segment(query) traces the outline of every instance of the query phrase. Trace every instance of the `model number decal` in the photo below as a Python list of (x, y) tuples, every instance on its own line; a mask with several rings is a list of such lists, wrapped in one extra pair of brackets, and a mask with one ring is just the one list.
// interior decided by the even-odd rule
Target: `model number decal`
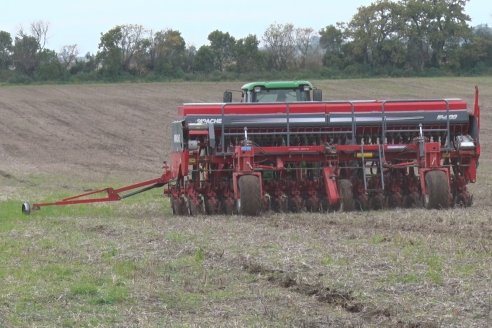
[(437, 116), (437, 120), (447, 120), (449, 117), (449, 120), (456, 120), (458, 116), (457, 114), (443, 115), (445, 114), (440, 114)]

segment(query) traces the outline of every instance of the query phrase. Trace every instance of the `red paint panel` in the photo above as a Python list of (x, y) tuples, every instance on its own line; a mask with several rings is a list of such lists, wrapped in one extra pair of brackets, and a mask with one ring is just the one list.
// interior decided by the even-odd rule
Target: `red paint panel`
[(340, 202), (340, 197), (335, 178), (334, 180), (335, 174), (334, 169), (331, 167), (324, 167), (323, 170), (323, 176), (326, 193), (328, 202), (332, 207)]
[(189, 130), (189, 135), (192, 136), (208, 135), (208, 130)]
[(384, 112), (425, 111), (445, 111), (448, 105), (450, 110), (463, 110), (467, 109), (467, 105), (465, 101), (461, 100), (449, 100), (447, 103), (443, 100), (439, 100), (417, 101), (410, 100), (406, 101), (369, 101), (310, 103), (274, 104), (229, 104), (225, 105), (216, 103), (212, 104), (184, 104), (177, 109), (180, 116), (195, 115), (228, 115), (255, 115), (268, 114), (303, 113), (307, 114), (312, 113), (337, 113), (352, 112), (352, 107), (354, 112), (382, 112), (384, 107)]

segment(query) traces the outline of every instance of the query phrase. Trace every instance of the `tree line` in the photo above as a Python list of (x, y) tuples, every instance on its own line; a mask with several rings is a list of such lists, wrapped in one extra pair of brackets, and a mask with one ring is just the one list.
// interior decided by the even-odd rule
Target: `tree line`
[(98, 81), (192, 79), (218, 79), (289, 78), (293, 77), (324, 78), (377, 76), (410, 76), (492, 74), (492, 29), (486, 25), (469, 26), (470, 17), (464, 13), (467, 0), (377, 0), (369, 5), (360, 7), (349, 22), (339, 22), (316, 31), (310, 27), (300, 28), (290, 24), (271, 24), (260, 38), (253, 34), (238, 39), (226, 32), (216, 30), (208, 34), (209, 44), (198, 47), (188, 46), (178, 30), (170, 29), (153, 31), (136, 24), (119, 25), (101, 34), (97, 53), (80, 57), (77, 44), (67, 45), (57, 52), (46, 47), (49, 23), (41, 21), (31, 23), (29, 32), (21, 30), (13, 37), (7, 32), (0, 30), (0, 82), (27, 83), (35, 81)]

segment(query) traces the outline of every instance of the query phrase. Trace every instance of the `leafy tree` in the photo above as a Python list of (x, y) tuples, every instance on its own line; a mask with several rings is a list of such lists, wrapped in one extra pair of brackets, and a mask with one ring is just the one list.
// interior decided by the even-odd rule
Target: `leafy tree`
[(464, 8), (468, 0), (404, 0), (402, 4), (404, 8), (404, 16), (406, 19), (405, 35), (408, 41), (408, 47), (407, 58), (412, 67), (418, 69), (422, 69), (425, 67), (434, 67), (438, 68), (447, 64), (453, 52), (457, 50), (464, 39), (468, 38), (470, 34), (470, 29), (467, 23), (471, 19), (464, 12)]
[(4, 31), (0, 31), (0, 70), (4, 70), (8, 68), (11, 63), (12, 41), (12, 39), (10, 33)]
[(320, 39), (320, 46), (330, 52), (335, 53), (340, 53), (342, 49), (342, 45), (345, 40), (344, 35), (344, 30), (345, 28), (343, 23), (337, 23), (337, 25), (330, 25), (324, 28), (319, 31)]
[[(33, 22), (30, 26), (30, 33), (26, 34), (21, 30), (13, 42), (9, 33), (0, 30), (0, 70), (2, 79), (19, 78), (13, 80), (20, 81), (65, 79), (68, 73), (80, 79), (91, 79), (105, 77), (116, 79), (127, 73), (145, 76), (150, 73), (172, 77), (193, 78), (193, 73), (207, 74), (232, 70), (240, 74), (256, 71), (276, 71), (318, 68), (321, 63), (328, 67), (322, 74), (339, 73), (343, 72), (352, 75), (391, 74), (402, 72), (442, 69), (461, 73), (489, 71), (492, 64), (492, 32), (488, 26), (481, 26), (471, 29), (468, 25), (470, 18), (463, 12), (468, 0), (374, 0), (370, 5), (360, 7), (349, 22), (326, 26), (316, 35), (312, 28), (294, 28), (293, 24), (271, 24), (261, 37), (265, 48), (259, 49), (259, 40), (254, 34), (237, 40), (229, 34), (216, 30), (208, 35), (209, 45), (196, 49), (193, 45), (188, 48), (180, 32), (172, 29), (163, 30), (153, 34), (140, 25), (118, 25), (101, 35), (97, 56), (87, 54), (85, 59), (77, 60), (78, 52), (76, 45), (67, 45), (57, 54), (46, 48), (49, 23), (41, 21)], [(6, 71), (10, 66), (15, 67), (15, 72)]]
[(210, 42), (210, 50), (212, 51), (214, 58), (214, 68), (219, 71), (223, 71), (232, 64), (234, 58), (234, 54), (236, 42), (234, 37), (230, 36), (228, 32), (224, 33), (218, 30), (215, 30), (208, 35), (208, 39)]
[(492, 66), (492, 29), (486, 25), (480, 25), (472, 29), (472, 35), (469, 40), (465, 40), (464, 44), (460, 48), (458, 60), (459, 60), (459, 64), (458, 68), (462, 71), (475, 71), (479, 73), (481, 72), (477, 70), (489, 69), (489, 73)]
[(13, 63), (17, 72), (33, 77), (35, 73), (39, 66), (39, 55), (38, 57), (39, 43), (34, 37), (22, 34), (15, 38), (15, 42), (12, 53)]
[(150, 38), (142, 38), (138, 43), (138, 45), (135, 50), (128, 64), (127, 71), (135, 74), (143, 76), (147, 74), (151, 67), (151, 58), (150, 54), (152, 46), (152, 42)]
[(192, 73), (194, 70), (194, 62), (197, 52), (197, 50), (195, 46), (191, 46), (185, 49), (183, 67), (184, 72), (188, 72)]
[(83, 58), (83, 59), (76, 60), (74, 64), (69, 67), (69, 71), (72, 76), (80, 75), (83, 76), (90, 76), (91, 73), (95, 73), (97, 71), (98, 61), (96, 56), (88, 52)]
[(344, 32), (344, 27), (342, 23), (338, 23), (337, 26), (333, 25), (330, 25), (324, 28), (319, 31), (320, 39), (320, 47), (326, 51), (323, 58), (323, 65), (328, 66), (332, 66), (338, 68), (342, 68), (343, 62), (343, 56), (342, 47), (345, 41)]
[(44, 49), (39, 54), (39, 67), (37, 73), (37, 78), (42, 81), (59, 81), (65, 79), (65, 74), (66, 70), (62, 63), (59, 60), (56, 52), (52, 50)]
[(478, 62), (482, 63), (492, 69), (492, 28), (486, 25), (479, 25), (473, 29), (472, 42), (480, 49), (477, 51), (478, 55)]
[(403, 22), (401, 18), (402, 12), (402, 6), (398, 3), (387, 0), (380, 0), (366, 7), (360, 7), (348, 25), (348, 35), (352, 40), (354, 56), (355, 60), (372, 67), (390, 66), (395, 67), (399, 67), (403, 65), (404, 61), (404, 45), (401, 40), (401, 36), (400, 32), (403, 28)]
[(147, 51), (150, 45), (149, 41), (146, 37), (147, 32), (142, 25), (129, 24), (131, 25), (121, 25), (121, 38), (119, 46), (120, 46), (122, 53), (122, 61), (123, 69), (128, 72), (133, 71), (140, 71), (145, 64), (144, 62)]
[(454, 50), (457, 49), (461, 41), (465, 38), (469, 36), (470, 32), (467, 22), (470, 21), (470, 17), (464, 13), (465, 4), (470, 0), (433, 0), (432, 4), (430, 31), (430, 43), (433, 50), (431, 61), (431, 66), (438, 67), (448, 63), (448, 60)]
[(210, 48), (209, 46), (201, 46), (198, 50), (195, 56), (193, 66), (193, 70), (198, 72), (209, 73), (213, 71), (214, 69), (214, 65), (215, 57), (213, 52)]
[(148, 49), (150, 46), (150, 41), (145, 36), (147, 32), (141, 25), (120, 25), (101, 35), (99, 46), (98, 58), (101, 62), (103, 66), (103, 71), (110, 76), (114, 77), (118, 75), (123, 71), (137, 73), (144, 71), (144, 67), (148, 64), (146, 60), (148, 56)]
[(101, 62), (103, 72), (111, 77), (115, 77), (121, 74), (123, 67), (122, 63), (123, 61), (123, 52), (120, 46), (121, 40), (123, 39), (122, 26), (117, 26), (102, 35), (101, 33), (101, 37), (99, 45), (99, 51), (97, 55), (97, 59)]
[(263, 40), (265, 44), (265, 49), (269, 57), (271, 67), (276, 70), (285, 70), (293, 65), (295, 57), (295, 48), (294, 25), (289, 23), (284, 25), (280, 24), (273, 24), (268, 27), (263, 36)]
[(313, 40), (315, 37), (315, 33), (313, 28), (297, 28), (294, 30), (295, 38), (295, 42), (296, 48), (298, 52), (299, 58), (299, 64), (301, 68), (305, 68), (308, 61), (310, 57), (310, 55), (316, 51)]
[(236, 57), (236, 70), (238, 73), (242, 73), (261, 70), (263, 69), (263, 62), (261, 54), (258, 47), (259, 41), (255, 35), (248, 35), (246, 38), (240, 39), (236, 41), (235, 51)]
[(88, 51), (84, 57), (85, 69), (86, 72), (88, 72), (96, 70), (98, 64), (97, 60), (97, 56), (94, 55), (89, 52)]
[(429, 65), (432, 54), (432, 50), (429, 40), (430, 21), (428, 13), (430, 4), (423, 1), (404, 0), (404, 12), (406, 23), (404, 32), (407, 42), (407, 50), (406, 61), (409, 66), (415, 70), (422, 71), (425, 67)]
[(159, 73), (164, 73), (171, 76), (177, 76), (179, 72), (183, 70), (185, 65), (185, 56), (186, 44), (180, 32), (176, 30), (168, 29), (168, 30), (157, 32), (153, 39), (153, 45), (151, 48), (152, 68)]

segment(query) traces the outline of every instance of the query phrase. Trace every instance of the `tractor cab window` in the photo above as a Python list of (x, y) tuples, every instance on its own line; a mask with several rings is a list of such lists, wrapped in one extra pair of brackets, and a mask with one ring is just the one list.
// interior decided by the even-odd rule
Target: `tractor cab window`
[(311, 101), (310, 92), (310, 90), (309, 89), (301, 88), (296, 90), (297, 94), (297, 97), (298, 101)]
[(293, 89), (266, 89), (260, 88), (262, 89), (255, 89), (255, 92), (253, 93), (253, 97), (252, 101), (255, 102), (265, 103), (270, 102), (292, 102), (301, 101), (299, 95), (299, 90)]

